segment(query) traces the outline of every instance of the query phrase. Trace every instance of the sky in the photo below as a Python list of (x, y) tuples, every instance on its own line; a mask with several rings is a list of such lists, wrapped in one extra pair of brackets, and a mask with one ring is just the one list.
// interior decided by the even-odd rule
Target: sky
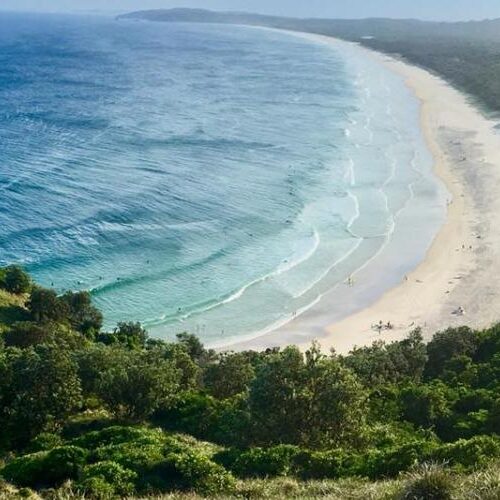
[(450, 21), (492, 18), (500, 18), (500, 0), (138, 0), (0, 0), (0, 10), (56, 12), (94, 12), (115, 14), (136, 10), (159, 8), (188, 7), (204, 8), (216, 10), (233, 10), (299, 17), (358, 18), (371, 17), (415, 18), (430, 20), (446, 20)]

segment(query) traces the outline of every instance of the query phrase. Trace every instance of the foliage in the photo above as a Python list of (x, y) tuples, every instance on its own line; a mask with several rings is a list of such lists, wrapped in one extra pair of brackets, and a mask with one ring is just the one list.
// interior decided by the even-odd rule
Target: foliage
[(9, 348), (0, 359), (0, 371), (4, 375), (0, 379), (0, 422), (12, 444), (24, 444), (41, 432), (55, 428), (65, 420), (68, 416), (79, 408), (81, 404), (81, 388), (76, 366), (67, 351), (57, 346), (43, 344), (32, 348), (21, 351)]
[(239, 477), (266, 477), (285, 476), (294, 472), (293, 467), (295, 458), (302, 453), (299, 447), (288, 445), (281, 445), (265, 449), (257, 447), (240, 452), (236, 450), (230, 450), (221, 452), (214, 457), (215, 460), (224, 465), (232, 471)]
[(31, 292), (29, 299), (27, 303), (27, 307), (34, 321), (38, 323), (45, 322), (51, 322), (56, 323), (67, 322), (69, 315), (69, 305), (64, 301), (60, 300), (55, 291), (50, 289), (46, 289), (39, 287), (35, 287)]
[[(368, 493), (370, 485), (351, 478), (364, 477), (374, 480), (395, 478), (390, 484), (391, 499), (423, 492), (428, 495), (445, 495), (447, 477), (476, 479), (463, 490), (472, 492), (470, 498), (494, 498), (498, 491), (494, 466), (500, 458), (500, 325), (481, 331), (459, 328), (440, 332), (425, 346), (418, 330), (402, 341), (356, 349), (346, 356), (324, 355), (315, 343), (306, 353), (294, 347), (254, 352), (217, 354), (205, 348), (197, 337), (181, 333), (176, 343), (150, 339), (138, 323), (122, 323), (111, 333), (100, 333), (100, 318), (86, 293), (59, 295), (34, 286), (24, 310), (24, 298), (0, 290), (0, 299), (20, 310), (3, 323), (0, 344), (0, 448), (7, 462), (0, 465), (0, 475), (20, 487), (59, 488), (52, 493), (43, 489), (43, 496), (80, 495), (101, 498), (191, 490), (209, 496), (233, 494), (246, 497), (282, 488), (280, 495), (311, 498), (330, 490), (331, 479)], [(440, 468), (416, 469), (428, 463), (445, 463), (445, 473)], [(480, 468), (490, 471), (483, 479), (471, 472)], [(23, 491), (7, 485), (7, 489), (21, 495)]]
[(427, 499), (430, 500), (453, 500), (454, 479), (449, 472), (441, 467), (430, 465), (424, 465), (408, 476), (408, 483), (400, 496), (401, 500)]
[(173, 453), (167, 456), (166, 467), (170, 476), (176, 479), (176, 486), (186, 489), (193, 489), (202, 494), (207, 495), (215, 495), (224, 492), (231, 492), (235, 485), (235, 481), (231, 474), (225, 470), (222, 466), (212, 461), (207, 457), (202, 454), (193, 452), (188, 452), (184, 453)]
[(25, 455), (15, 459), (10, 462), (1, 470), (1, 474), (4, 478), (18, 486), (38, 486), (42, 485), (49, 486), (60, 484), (65, 480), (70, 479), (76, 479), (88, 456), (88, 452), (81, 448), (73, 446), (61, 446), (53, 449), (47, 452), (41, 452)]
[(124, 356), (122, 364), (109, 367), (102, 373), (97, 388), (97, 393), (106, 407), (118, 417), (135, 421), (139, 421), (152, 415), (154, 411), (162, 405), (169, 405), (175, 397), (179, 384), (180, 375), (171, 362), (167, 361), (151, 352), (133, 352)]
[(328, 358), (321, 354), (316, 345), (304, 355), (296, 348), (290, 347), (272, 356), (257, 369), (256, 376), (250, 387), (249, 402), (252, 419), (256, 424), (255, 432), (258, 441), (264, 444), (284, 443), (293, 444), (302, 444), (315, 447), (329, 447), (341, 444), (354, 444), (359, 440), (366, 410), (366, 396), (362, 387), (350, 370), (342, 366), (340, 362), (333, 357)]
[(32, 284), (31, 278), (20, 266), (12, 265), (3, 269), (0, 278), (0, 287), (4, 288), (7, 292), (18, 295), (27, 293), (30, 291)]
[(218, 356), (218, 361), (207, 366), (204, 373), (204, 384), (208, 392), (213, 396), (219, 399), (225, 399), (233, 397), (248, 390), (250, 382), (253, 380), (255, 372), (253, 366), (244, 354), (236, 353), (225, 353)]
[(416, 330), (411, 333), (408, 338), (402, 341), (389, 344), (379, 341), (368, 347), (355, 348), (348, 356), (343, 358), (344, 364), (355, 372), (366, 385), (375, 385), (397, 383), (404, 381), (420, 382), (428, 358), (427, 351), (420, 331)]
[(90, 293), (85, 291), (77, 292), (73, 292), (69, 291), (59, 298), (59, 302), (63, 305), (62, 307), (68, 311), (67, 315), (69, 322), (73, 329), (87, 336), (93, 336), (101, 329), (103, 320), (102, 314), (97, 308), (92, 305)]
[(137, 474), (125, 468), (114, 462), (108, 461), (104, 461), (88, 465), (83, 468), (77, 488), (82, 490), (85, 493), (95, 497), (105, 498), (109, 496), (119, 495), (122, 496), (134, 494), (135, 488), (134, 482), (137, 480)]
[(97, 340), (107, 345), (120, 345), (128, 348), (129, 349), (142, 349), (145, 347), (147, 339), (147, 333), (140, 323), (128, 322), (120, 322), (112, 333), (103, 333), (98, 336)]
[(447, 361), (458, 356), (472, 356), (477, 350), (479, 339), (468, 327), (461, 327), (463, 328), (449, 329), (443, 332), (436, 333), (432, 340), (427, 344), (428, 361), (425, 368), (425, 376), (428, 378), (434, 378), (442, 374), (444, 368)]

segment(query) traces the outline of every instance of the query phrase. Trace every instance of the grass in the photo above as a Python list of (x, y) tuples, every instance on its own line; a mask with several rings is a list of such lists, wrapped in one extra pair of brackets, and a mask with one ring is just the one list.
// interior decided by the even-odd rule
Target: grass
[[(335, 481), (331, 480), (304, 482), (289, 478), (251, 480), (239, 481), (233, 495), (213, 497), (220, 500), (243, 499), (251, 500), (284, 498), (294, 500), (314, 500), (319, 499), (340, 500), (500, 500), (500, 462), (495, 462), (484, 470), (468, 475), (455, 474), (438, 465), (427, 465), (393, 480), (371, 482), (367, 480), (354, 478)], [(42, 497), (48, 500), (86, 500), (73, 490), (71, 484), (67, 483), (58, 490), (43, 492)], [(193, 493), (174, 493), (166, 495), (143, 497), (143, 500), (200, 500), (206, 498)], [(0, 500), (11, 498), (40, 498), (25, 489), (21, 495), (15, 496), (19, 490), (0, 483)], [(2, 496), (2, 491), (8, 491), (11, 496)]]
[(8, 293), (4, 290), (0, 289), (0, 333), (6, 330), (8, 326), (18, 321), (25, 321), (29, 318), (27, 312), (24, 306), (26, 300), (24, 296), (19, 296)]

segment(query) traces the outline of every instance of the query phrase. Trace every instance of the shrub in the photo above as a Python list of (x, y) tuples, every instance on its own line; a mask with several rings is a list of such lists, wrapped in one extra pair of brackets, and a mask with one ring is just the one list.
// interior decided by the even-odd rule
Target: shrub
[(3, 270), (3, 277), (0, 284), (4, 289), (11, 293), (16, 294), (22, 294), (27, 293), (30, 291), (32, 284), (31, 277), (19, 266), (13, 265), (9, 266)]
[(450, 473), (441, 467), (431, 464), (427, 464), (422, 466), (408, 477), (408, 483), (403, 490), (400, 496), (401, 500), (453, 500), (454, 479)]
[(293, 471), (293, 465), (295, 457), (301, 452), (299, 447), (288, 445), (279, 445), (271, 448), (253, 448), (241, 453), (236, 459), (232, 466), (232, 470), (239, 476), (244, 477), (266, 477), (285, 476), (289, 474)]
[(141, 421), (152, 415), (161, 406), (169, 406), (176, 398), (180, 380), (180, 373), (172, 362), (162, 359), (160, 355), (146, 351), (131, 351), (125, 353), (121, 362), (108, 368), (101, 374), (97, 388), (97, 394), (109, 410), (117, 417), (136, 422)]
[(167, 456), (167, 459), (164, 465), (168, 474), (174, 482), (173, 486), (189, 490), (194, 490), (202, 495), (215, 495), (221, 493), (229, 493), (235, 486), (235, 481), (233, 476), (220, 465), (211, 460), (206, 456), (199, 453), (188, 452), (186, 453), (173, 453)]
[(142, 445), (136, 442), (124, 443), (116, 445), (110, 445), (98, 448), (95, 452), (95, 458), (100, 461), (112, 461), (141, 474), (141, 475), (149, 471), (164, 460), (164, 456), (162, 446), (156, 445)]
[(435, 450), (436, 444), (428, 441), (417, 441), (403, 445), (383, 450), (376, 450), (369, 452), (365, 459), (361, 469), (359, 471), (360, 475), (366, 476), (375, 479), (386, 477), (395, 477), (401, 472), (408, 471), (413, 467), (426, 460), (432, 453)]
[(88, 455), (87, 451), (74, 446), (61, 446), (53, 449), (47, 452), (41, 452), (25, 455), (17, 458), (8, 463), (1, 471), (1, 475), (7, 480), (19, 486), (51, 486), (56, 485), (68, 479), (73, 479), (77, 477), (81, 469), (85, 463)]
[(116, 497), (116, 493), (115, 489), (113, 485), (109, 483), (101, 477), (97, 476), (93, 476), (83, 480), (77, 483), (76, 489), (81, 492), (87, 497), (97, 500), (108, 500)]
[(137, 479), (137, 474), (131, 470), (127, 469), (116, 463), (111, 461), (102, 461), (85, 467), (82, 472), (80, 486), (88, 492), (89, 487), (95, 489), (98, 485), (100, 494), (108, 494), (109, 489), (106, 485), (111, 485), (115, 493), (123, 496), (133, 494), (135, 490), (135, 482)]
[(33, 486), (38, 485), (43, 477), (43, 462), (48, 452), (39, 452), (16, 458), (5, 465), (0, 471), (1, 476), (6, 480), (18, 486)]
[(299, 454), (295, 459), (296, 468), (299, 475), (304, 479), (337, 479), (345, 474), (344, 470), (346, 466), (347, 456), (342, 450), (334, 450), (325, 452), (318, 452), (304, 451)]
[(31, 442), (29, 448), (30, 452), (48, 451), (53, 449), (62, 445), (62, 438), (57, 434), (50, 433), (44, 432), (35, 437)]
[(104, 446), (133, 442), (140, 443), (141, 445), (159, 443), (163, 437), (162, 430), (150, 429), (144, 427), (122, 426), (111, 426), (101, 430), (89, 432), (80, 437), (73, 440), (72, 443), (77, 446), (88, 449), (93, 449)]
[(52, 449), (48, 452), (42, 463), (42, 471), (44, 478), (44, 482), (51, 485), (60, 483), (68, 479), (76, 479), (87, 460), (88, 454), (87, 450), (74, 446), (63, 446)]
[(203, 439), (208, 438), (215, 426), (217, 410), (221, 403), (211, 396), (192, 391), (187, 391), (180, 394), (173, 407), (168, 406), (159, 410), (156, 414), (156, 420), (162, 423), (160, 424), (168, 429), (187, 433), (196, 437)]
[(439, 461), (444, 461), (458, 469), (467, 470), (483, 466), (495, 458), (500, 458), (500, 438), (491, 436), (476, 436), (468, 440), (461, 439), (453, 443), (447, 444), (440, 447), (431, 455), (433, 459)]
[(466, 356), (473, 357), (479, 345), (479, 337), (471, 330), (467, 327), (461, 327), (457, 328), (450, 328), (442, 332), (437, 332), (427, 346), (428, 360), (425, 369), (425, 377), (429, 379), (440, 376), (444, 369), (447, 361), (457, 356)]

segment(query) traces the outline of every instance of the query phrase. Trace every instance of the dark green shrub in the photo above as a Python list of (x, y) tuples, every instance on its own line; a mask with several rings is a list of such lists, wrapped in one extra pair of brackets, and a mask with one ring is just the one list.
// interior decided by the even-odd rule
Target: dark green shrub
[(241, 453), (235, 460), (232, 465), (232, 469), (239, 477), (267, 477), (284, 476), (289, 475), (292, 471), (295, 458), (301, 452), (299, 447), (288, 445), (279, 445), (271, 448), (253, 448)]
[(123, 426), (112, 426), (101, 430), (89, 432), (80, 437), (73, 440), (72, 443), (77, 446), (88, 449), (94, 449), (103, 446), (134, 442), (142, 444), (152, 444), (159, 443), (162, 437), (162, 430), (153, 429), (149, 429), (145, 427)]
[(172, 486), (178, 488), (195, 491), (202, 495), (215, 495), (221, 493), (228, 493), (234, 488), (235, 484), (234, 477), (220, 465), (211, 460), (206, 456), (199, 453), (189, 452), (187, 453), (173, 453), (167, 456), (165, 463), (163, 464), (165, 471), (172, 480)]
[(30, 452), (48, 451), (61, 446), (63, 443), (61, 436), (57, 434), (45, 432), (40, 434), (33, 439), (30, 444), (29, 449)]
[(211, 396), (202, 394), (192, 391), (188, 391), (180, 394), (173, 407), (161, 408), (156, 414), (156, 420), (165, 428), (189, 434), (201, 439), (207, 439), (213, 431), (216, 422), (217, 408), (222, 404)]
[(123, 467), (119, 464), (111, 461), (102, 461), (85, 467), (82, 472), (80, 486), (88, 492), (89, 487), (104, 486), (104, 491), (107, 495), (108, 488), (104, 485), (111, 485), (115, 493), (124, 496), (133, 494), (135, 490), (135, 482), (137, 479), (137, 473)]
[(44, 483), (51, 485), (58, 484), (68, 479), (76, 479), (87, 460), (88, 456), (88, 451), (75, 446), (63, 446), (52, 449), (48, 452), (42, 463), (42, 471), (44, 478)]
[(113, 485), (109, 483), (101, 477), (97, 476), (93, 476), (83, 480), (77, 483), (76, 486), (77, 491), (81, 492), (88, 498), (99, 500), (108, 500), (112, 499), (116, 497), (116, 493), (115, 489)]
[(100, 461), (112, 461), (141, 474), (142, 475), (164, 461), (163, 447), (160, 445), (142, 445), (136, 442), (131, 442), (114, 445), (110, 445), (98, 448), (94, 453), (94, 457)]
[(12, 265), (4, 269), (2, 278), (0, 281), (0, 286), (9, 292), (15, 294), (22, 294), (27, 293), (30, 291), (32, 284), (31, 278), (20, 266)]
[(466, 470), (471, 470), (485, 465), (493, 459), (500, 458), (500, 438), (491, 436), (476, 436), (468, 440), (463, 439), (440, 447), (431, 455), (433, 459), (440, 462), (446, 462), (459, 469)]
[(347, 458), (346, 454), (341, 450), (335, 450), (324, 452), (317, 452), (305, 450), (295, 457), (295, 465), (298, 475), (304, 479), (336, 479), (343, 476)]
[(436, 448), (436, 444), (428, 441), (417, 441), (397, 447), (391, 448), (384, 450), (374, 450), (368, 453), (358, 474), (376, 479), (387, 477), (396, 477), (399, 473), (410, 470), (413, 467), (426, 460)]
[(447, 361), (457, 356), (464, 356), (473, 357), (478, 348), (479, 342), (479, 336), (473, 331), (467, 327), (460, 327), (458, 328), (450, 328), (442, 332), (436, 333), (433, 338), (427, 345), (428, 360), (426, 364), (424, 374), (427, 379), (438, 377), (442, 374)]
[(6, 480), (18, 486), (36, 486), (42, 482), (43, 474), (43, 464), (48, 452), (39, 452), (16, 458), (5, 465), (0, 471), (0, 475)]
[(452, 500), (454, 487), (454, 479), (449, 472), (441, 467), (434, 465), (424, 465), (411, 474), (408, 478), (407, 484), (402, 491), (400, 498), (402, 500)]
[(86, 450), (73, 446), (61, 446), (53, 449), (47, 452), (41, 452), (25, 455), (17, 458), (8, 463), (0, 472), (5, 479), (19, 486), (51, 486), (56, 485), (68, 479), (75, 479), (86, 462), (88, 454)]

